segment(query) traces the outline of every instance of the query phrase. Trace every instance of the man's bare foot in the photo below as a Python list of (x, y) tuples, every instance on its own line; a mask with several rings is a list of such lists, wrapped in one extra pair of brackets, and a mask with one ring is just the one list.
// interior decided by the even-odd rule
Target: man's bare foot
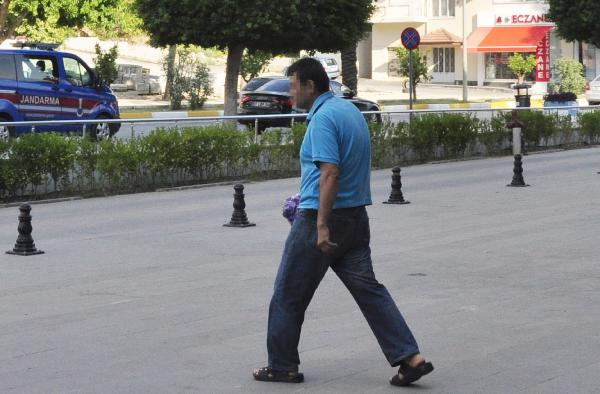
[(404, 363), (413, 368), (422, 363), (425, 362), (425, 358), (419, 353), (416, 354), (408, 358), (403, 360)]

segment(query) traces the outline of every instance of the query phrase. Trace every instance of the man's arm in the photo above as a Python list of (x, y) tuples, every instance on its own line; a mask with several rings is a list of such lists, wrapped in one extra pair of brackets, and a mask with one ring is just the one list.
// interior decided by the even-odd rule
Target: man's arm
[(325, 253), (330, 253), (334, 251), (338, 244), (330, 242), (329, 235), (328, 219), (332, 210), (339, 188), (338, 180), (339, 176), (339, 170), (337, 165), (329, 163), (320, 163), (320, 197), (319, 208), (317, 218), (317, 230), (318, 234), (317, 245), (320, 250)]

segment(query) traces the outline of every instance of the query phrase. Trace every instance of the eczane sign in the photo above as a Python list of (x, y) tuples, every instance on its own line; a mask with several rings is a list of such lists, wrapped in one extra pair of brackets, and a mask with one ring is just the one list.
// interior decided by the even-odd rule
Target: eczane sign
[(520, 25), (543, 24), (549, 24), (551, 23), (548, 19), (545, 14), (497, 14), (495, 17), (495, 25)]

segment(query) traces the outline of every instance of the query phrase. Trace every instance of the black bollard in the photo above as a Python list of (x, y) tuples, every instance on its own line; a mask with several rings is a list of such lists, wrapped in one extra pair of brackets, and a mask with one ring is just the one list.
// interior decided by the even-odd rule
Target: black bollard
[(513, 187), (525, 187), (531, 185), (526, 184), (523, 177), (522, 158), (520, 154), (516, 154), (514, 157), (514, 168), (513, 173), (514, 173), (511, 184), (506, 185), (508, 186)]
[(14, 247), (12, 251), (7, 251), (6, 254), (11, 254), (25, 256), (45, 253), (43, 251), (36, 249), (33, 239), (31, 235), (32, 231), (32, 226), (31, 222), (32, 218), (30, 214), (31, 208), (29, 204), (22, 204), (19, 208), (20, 211), (19, 218), (18, 232), (19, 234)]
[(249, 222), (245, 210), (245, 203), (243, 189), (244, 191), (244, 186), (241, 184), (235, 184), (234, 187), (235, 194), (233, 195), (234, 199), (233, 205), (234, 209), (231, 219), (229, 223), (222, 225), (228, 227), (247, 227), (254, 226), (257, 224)]
[(392, 180), (391, 187), (392, 189), (388, 201), (382, 203), (387, 204), (409, 204), (410, 202), (405, 200), (402, 193), (401, 188), (402, 187), (400, 171), (401, 172), (400, 167), (394, 167), (392, 170)]

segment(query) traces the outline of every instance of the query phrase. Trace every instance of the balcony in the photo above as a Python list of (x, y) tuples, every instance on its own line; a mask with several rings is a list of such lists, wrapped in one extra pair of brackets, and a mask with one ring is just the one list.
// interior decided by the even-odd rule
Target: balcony
[(424, 0), (378, 0), (374, 2), (376, 9), (370, 21), (372, 23), (416, 23), (421, 24), (426, 22)]

